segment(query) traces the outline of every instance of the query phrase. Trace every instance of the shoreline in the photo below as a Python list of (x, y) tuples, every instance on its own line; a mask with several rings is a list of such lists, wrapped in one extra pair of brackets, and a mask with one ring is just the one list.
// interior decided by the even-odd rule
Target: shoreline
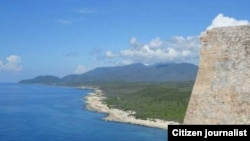
[[(103, 101), (106, 97), (103, 96), (102, 90), (101, 90), (97, 88), (93, 88), (94, 92), (90, 93), (85, 97), (86, 103), (86, 109), (93, 111), (107, 114), (107, 116), (103, 118), (106, 121), (113, 121), (127, 123), (145, 126), (156, 128), (159, 128), (167, 130), (168, 125), (179, 124), (178, 122), (170, 121), (166, 121), (158, 119), (146, 119), (148, 120), (137, 119), (133, 116), (130, 115), (134, 113), (133, 111), (123, 111), (119, 109), (109, 108), (105, 103), (104, 105)], [(82, 87), (83, 89), (85, 88), (83, 87)]]

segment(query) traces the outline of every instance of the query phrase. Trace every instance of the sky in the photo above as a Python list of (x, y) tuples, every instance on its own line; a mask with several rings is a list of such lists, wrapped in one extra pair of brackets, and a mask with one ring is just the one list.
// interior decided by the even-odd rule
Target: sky
[(232, 0), (223, 1), (187, 0), (84, 0), (0, 0), (0, 82), (17, 82), (20, 80), (33, 78), (39, 75), (54, 75), (60, 77), (71, 74), (80, 74), (98, 67), (106, 67), (130, 64), (133, 63), (142, 63), (147, 65), (164, 62), (172, 62), (179, 63), (183, 62), (197, 64), (199, 63), (199, 55), (200, 45), (199, 38), (201, 33), (214, 27), (222, 26), (248, 24), (250, 20), (249, 0), (242, 0), (238, 1)]

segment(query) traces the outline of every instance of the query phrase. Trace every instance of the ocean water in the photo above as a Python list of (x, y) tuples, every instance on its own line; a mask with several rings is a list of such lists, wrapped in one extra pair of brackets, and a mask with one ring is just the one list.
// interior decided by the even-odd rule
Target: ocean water
[(105, 115), (106, 114), (89, 111), (85, 109), (85, 101), (84, 97), (92, 90), (85, 90), (74, 88), (37, 85), (29, 85), (10, 83), (0, 83), (0, 141), (167, 141), (167, 131), (162, 129), (154, 128), (116, 122), (110, 122), (102, 120)]

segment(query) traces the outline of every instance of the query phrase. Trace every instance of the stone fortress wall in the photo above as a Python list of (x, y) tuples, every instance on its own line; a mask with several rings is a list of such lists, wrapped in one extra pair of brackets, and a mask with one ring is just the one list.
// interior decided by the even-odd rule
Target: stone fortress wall
[(184, 120), (184, 124), (250, 124), (250, 25), (244, 26), (237, 26), (213, 28), (203, 33), (200, 38), (201, 44), (199, 68), (189, 103)]

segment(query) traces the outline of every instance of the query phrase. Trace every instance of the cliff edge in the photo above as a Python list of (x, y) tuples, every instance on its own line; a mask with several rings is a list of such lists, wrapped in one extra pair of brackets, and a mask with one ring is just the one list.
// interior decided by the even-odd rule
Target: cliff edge
[(200, 60), (198, 72), (188, 106), (184, 120), (184, 124), (250, 124), (250, 25), (244, 26), (237, 26), (214, 28), (203, 33), (200, 39), (201, 43)]

